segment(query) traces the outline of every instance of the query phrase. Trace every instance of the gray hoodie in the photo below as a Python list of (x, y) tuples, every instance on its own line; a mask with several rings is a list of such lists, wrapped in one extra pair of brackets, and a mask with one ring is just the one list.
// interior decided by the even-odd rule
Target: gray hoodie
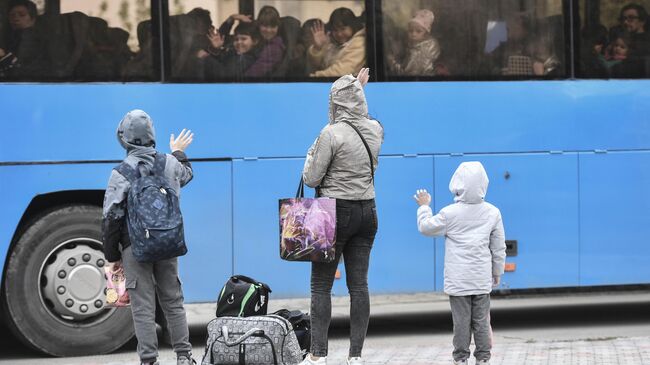
[[(126, 200), (130, 187), (129, 181), (116, 170), (112, 170), (104, 198), (103, 207), (103, 222), (102, 227), (103, 233), (104, 253), (107, 260), (113, 262), (120, 260), (121, 256), (119, 249), (119, 243), (124, 249), (130, 245), (125, 219), (126, 215)], [(118, 126), (117, 134), (118, 142), (128, 151), (124, 162), (134, 168), (140, 166), (139, 170), (141, 174), (148, 173), (153, 164), (155, 153), (155, 133), (151, 118), (143, 110), (133, 110), (126, 114)], [(169, 179), (170, 185), (180, 196), (180, 188), (188, 183), (193, 177), (193, 171), (190, 163), (184, 152), (176, 151), (171, 155), (166, 155), (165, 176)]]
[(346, 75), (334, 82), (330, 91), (329, 124), (321, 131), (319, 136), (310, 148), (307, 155), (303, 171), (303, 177), (305, 184), (311, 187), (320, 187), (321, 196), (350, 200), (367, 200), (375, 197), (370, 160), (366, 149), (361, 139), (354, 129), (345, 123), (339, 123), (344, 120), (350, 122), (358, 128), (366, 140), (372, 153), (373, 169), (377, 167), (380, 148), (383, 141), (383, 128), (379, 122), (369, 119), (365, 94), (363, 88), (357, 79), (351, 75)]
[(489, 181), (481, 162), (462, 162), (450, 181), (449, 188), (454, 196), (455, 203), (444, 208), (434, 217), (430, 206), (421, 206), (417, 212), (418, 230), (427, 236), (445, 236), (444, 292), (456, 296), (487, 294), (492, 291), (492, 276), (501, 276), (504, 272), (504, 265), (506, 254), (505, 236), (500, 210), (494, 206), (484, 201)]

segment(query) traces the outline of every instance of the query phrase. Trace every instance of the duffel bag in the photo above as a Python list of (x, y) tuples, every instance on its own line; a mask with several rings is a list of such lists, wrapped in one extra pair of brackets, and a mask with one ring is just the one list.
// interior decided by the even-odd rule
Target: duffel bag
[(268, 285), (246, 276), (242, 275), (234, 275), (226, 282), (221, 291), (217, 302), (216, 317), (230, 316), (235, 317), (242, 317), (266, 315), (267, 311), (268, 301), (271, 290)]
[(298, 364), (303, 360), (303, 355), (291, 325), (289, 321), (277, 315), (269, 315), (265, 316), (241, 317), (219, 317), (211, 321), (207, 326), (208, 336), (205, 353), (201, 365), (293, 365)]

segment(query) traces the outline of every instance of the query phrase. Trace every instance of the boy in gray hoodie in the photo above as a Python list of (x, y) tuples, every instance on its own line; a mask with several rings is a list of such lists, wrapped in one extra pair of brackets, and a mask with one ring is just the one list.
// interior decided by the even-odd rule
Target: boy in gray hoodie
[(434, 216), (430, 207), (431, 197), (426, 190), (418, 190), (414, 197), (419, 206), (417, 213), (418, 230), (426, 236), (445, 236), (444, 291), (449, 295), (454, 327), (453, 350), (453, 363), (457, 365), (466, 365), (470, 355), (469, 346), (473, 332), (475, 344), (474, 356), (480, 365), (487, 365), (491, 356), (492, 334), (490, 323), (490, 294), (492, 287), (498, 285), (503, 274), (506, 254), (505, 236), (500, 210), (494, 206), (484, 201), (489, 181), (481, 162), (462, 162), (450, 180), (449, 188), (453, 195), (455, 203), (445, 207)]
[[(177, 353), (177, 365), (190, 365), (195, 363), (191, 356), (191, 348), (181, 285), (178, 275), (178, 263), (177, 258), (162, 260), (152, 263), (141, 263), (135, 260), (131, 249), (126, 220), (126, 202), (130, 186), (129, 180), (113, 169), (104, 198), (102, 231), (105, 257), (112, 273), (123, 268), (126, 279), (126, 286), (129, 294), (136, 336), (138, 342), (137, 351), (142, 364), (155, 364), (158, 356), (155, 317), (156, 299), (157, 294), (168, 324), (174, 351)], [(143, 110), (133, 110), (126, 114), (118, 126), (117, 135), (118, 141), (127, 152), (124, 162), (138, 171), (140, 175), (149, 173), (153, 167), (157, 151), (155, 149), (155, 134), (151, 118)], [(172, 134), (170, 140), (171, 155), (166, 155), (164, 174), (174, 191), (180, 193), (180, 188), (188, 183), (193, 177), (192, 167), (184, 151), (193, 141), (193, 133), (183, 130), (177, 139)]]

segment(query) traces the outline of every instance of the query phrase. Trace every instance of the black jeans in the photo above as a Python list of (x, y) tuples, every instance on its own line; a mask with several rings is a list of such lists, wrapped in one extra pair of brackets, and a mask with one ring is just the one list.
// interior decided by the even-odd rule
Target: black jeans
[(368, 272), (370, 253), (378, 226), (376, 209), (374, 200), (353, 201), (337, 199), (337, 228), (336, 259), (330, 263), (312, 263), (311, 282), (311, 327), (312, 333), (311, 352), (314, 356), (321, 357), (327, 356), (328, 348), (328, 331), (331, 319), (331, 291), (337, 267), (342, 254), (345, 264), (347, 285), (350, 296), (350, 357), (360, 357), (368, 326), (369, 316)]

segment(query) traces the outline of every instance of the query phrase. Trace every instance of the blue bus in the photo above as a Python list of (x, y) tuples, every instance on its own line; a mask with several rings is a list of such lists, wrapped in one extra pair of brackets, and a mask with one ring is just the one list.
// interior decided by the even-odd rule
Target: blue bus
[[(134, 336), (129, 311), (104, 308), (104, 278), (100, 220), (103, 194), (111, 169), (125, 156), (115, 137), (117, 123), (128, 110), (145, 109), (153, 118), (160, 150), (165, 150), (167, 136), (189, 127), (196, 137), (188, 151), (196, 177), (181, 193), (189, 253), (179, 260), (186, 302), (213, 302), (224, 281), (232, 274), (245, 274), (270, 284), (275, 298), (308, 297), (310, 265), (284, 262), (279, 258), (278, 199), (294, 196), (307, 149), (327, 121), (329, 85), (338, 74), (357, 72), (348, 65), (368, 65), (373, 73), (366, 91), (371, 114), (385, 125), (385, 139), (375, 180), (380, 227), (373, 251), (369, 279), (371, 294), (442, 291), (444, 242), (417, 234), (413, 193), (419, 187), (433, 192), (435, 210), (452, 202), (447, 183), (460, 161), (479, 160), (491, 178), (487, 199), (502, 210), (508, 246), (508, 270), (499, 289), (573, 288), (650, 283), (650, 195), (646, 193), (650, 182), (650, 87), (645, 33), (649, 1), (596, 0), (312, 0), (126, 0), (120, 1), (80, 0), (0, 1), (0, 104), (3, 138), (0, 144), (0, 264), (2, 268), (0, 316), (22, 342), (45, 353), (58, 356), (111, 352)], [(246, 75), (249, 65), (235, 62), (238, 73), (207, 72), (207, 65), (230, 51), (240, 23), (251, 23), (263, 6), (274, 6), (281, 18), (273, 36), (282, 38), (282, 56), (260, 75)], [(329, 18), (340, 7), (353, 14), (358, 28), (337, 40), (334, 33), (350, 26)], [(252, 63), (260, 60), (269, 41), (250, 34)], [(330, 64), (314, 62), (310, 52), (333, 48)], [(346, 295), (344, 280), (335, 281), (334, 295)], [(359, 37), (362, 46), (351, 53), (351, 37)], [(428, 52), (416, 52), (423, 41), (429, 42)], [(617, 54), (620, 43), (629, 46), (625, 54)], [(426, 17), (413, 17), (418, 10), (429, 10)]]

